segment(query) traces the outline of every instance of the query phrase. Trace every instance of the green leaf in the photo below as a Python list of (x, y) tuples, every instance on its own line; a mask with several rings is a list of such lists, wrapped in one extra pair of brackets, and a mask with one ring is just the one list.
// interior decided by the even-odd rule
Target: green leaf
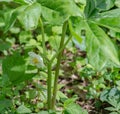
[(115, 3), (116, 6), (120, 8), (120, 0), (116, 0)]
[(85, 9), (84, 12), (86, 17), (88, 18), (93, 15), (93, 14), (95, 11), (95, 0), (87, 0), (86, 3)]
[(1, 100), (0, 101), (0, 112), (6, 108), (10, 107), (12, 104), (13, 103), (9, 100), (7, 99), (3, 99)]
[(116, 111), (116, 108), (114, 107), (108, 107), (104, 109), (107, 109), (105, 110), (112, 111)]
[(95, 0), (96, 2), (96, 9), (98, 9), (100, 11), (104, 11), (108, 10), (114, 6), (115, 0)]
[(83, 35), (81, 33), (83, 32), (81, 31), (86, 29), (85, 24), (85, 23), (84, 19), (83, 19), (79, 17), (71, 17), (69, 20), (69, 28), (71, 33), (74, 37), (79, 43), (82, 43), (83, 38), (81, 36)]
[(8, 42), (5, 42), (1, 40), (0, 41), (0, 51), (8, 50), (11, 46), (12, 45)]
[(118, 114), (118, 112), (112, 112), (109, 114)]
[(31, 110), (23, 105), (19, 106), (17, 109), (17, 113), (21, 114), (30, 113), (31, 113)]
[(109, 94), (109, 90), (105, 90), (101, 93), (100, 98), (100, 100), (103, 102), (109, 100), (107, 99)]
[[(20, 0), (15, 0), (16, 2), (20, 2), (24, 4), (24, 3), (28, 2), (29, 5), (24, 5), (13, 10), (5, 14), (5, 18), (6, 22), (5, 31), (6, 33), (9, 29), (9, 28), (13, 26), (16, 21), (17, 17), (18, 18), (20, 22), (26, 30), (31, 30), (36, 28), (38, 24), (39, 19), (42, 12), (42, 15), (45, 20), (48, 24), (55, 25), (60, 25), (64, 23), (70, 16), (81, 16), (81, 13), (79, 8), (75, 3), (73, 0), (59, 0), (55, 1), (51, 0), (36, 0), (40, 3), (34, 3), (34, 1)], [(23, 10), (20, 10), (21, 9)]]
[(111, 64), (111, 66), (115, 66), (119, 67), (120, 65), (120, 64), (117, 51), (113, 43), (112, 42), (102, 29), (93, 23), (89, 22), (88, 24), (87, 35), (86, 33), (87, 37), (86, 42), (87, 52), (87, 56), (89, 60), (89, 62), (96, 70), (100, 70), (106, 66), (107, 65)]
[[(0, 19), (0, 28), (3, 28), (4, 24), (5, 26), (4, 20), (1, 16)], [(1, 15), (2, 15), (4, 14), (0, 14)]]
[(59, 49), (59, 48), (61, 37), (57, 35), (53, 35), (55, 36), (51, 36), (49, 39), (49, 42), (52, 48), (56, 50), (57, 52)]
[(59, 12), (53, 10), (43, 6), (41, 7), (42, 9), (42, 15), (45, 20), (47, 24), (54, 25), (61, 25), (63, 22), (64, 24), (64, 22), (66, 19), (66, 15), (62, 15), (62, 17)]
[(100, 98), (100, 99), (103, 103), (105, 101), (112, 105), (112, 106), (117, 107), (115, 106), (120, 107), (120, 103), (118, 101), (120, 98), (120, 90), (117, 89), (119, 88), (114, 87), (114, 88), (108, 90), (108, 89), (105, 90), (101, 93)]
[(35, 0), (12, 0), (15, 2), (22, 4), (30, 4), (34, 3)]
[(23, 76), (25, 72), (25, 63), (22, 57), (17, 53), (16, 55), (16, 53), (11, 56), (8, 56), (3, 60), (2, 65), (3, 74), (5, 74), (9, 77), (10, 81), (12, 81), (19, 80), (21, 76)]
[(41, 112), (37, 113), (38, 114), (49, 114), (48, 111), (39, 111)]
[(11, 10), (5, 13), (4, 15), (5, 21), (5, 25), (4, 32), (6, 32), (13, 26), (16, 21), (18, 15), (22, 12), (23, 12), (26, 7), (27, 6), (22, 6), (13, 10)]
[(97, 14), (98, 12), (103, 11), (104, 11), (108, 10), (114, 6), (115, 0), (87, 0), (85, 10), (84, 12), (87, 18), (89, 18)]
[(28, 6), (24, 11), (24, 12), (21, 13), (18, 17), (18, 18), (20, 22), (26, 30), (31, 30), (36, 28), (38, 24), (39, 18), (40, 20), (41, 10), (41, 5), (39, 3), (35, 3), (33, 4)]
[(5, 13), (4, 18), (5, 16), (5, 32), (6, 32), (13, 26), (16, 21), (16, 19), (19, 19), (20, 22), (26, 30), (31, 30), (36, 28), (38, 24), (39, 19), (41, 14), (41, 5), (38, 3), (33, 3), (35, 4), (28, 5), (24, 5), (15, 9)]
[(77, 6), (73, 0), (56, 0), (58, 1), (49, 0), (45, 1), (47, 0), (36, 0), (42, 5), (43, 11), (42, 9), (42, 14), (45, 20), (50, 24), (58, 24), (58, 25), (63, 23), (65, 21), (71, 16), (81, 16), (81, 14), (80, 10)]
[(19, 40), (20, 44), (24, 43), (27, 44), (29, 44), (27, 43), (31, 40), (29, 39), (32, 39), (32, 35), (30, 31), (21, 31), (19, 36)]
[(71, 98), (67, 99), (64, 103), (64, 108), (68, 107), (69, 105), (74, 103), (75, 102), (77, 98)]
[(106, 27), (115, 31), (120, 32), (120, 8), (112, 10), (105, 12), (101, 13), (92, 19), (94, 22), (102, 26)]
[(86, 23), (84, 19), (80, 17), (71, 17), (69, 20), (69, 28), (71, 33), (74, 38), (73, 41), (75, 44), (75, 46), (81, 50), (85, 50), (84, 51), (86, 50), (85, 41), (85, 36), (86, 24), (84, 23)]
[(60, 91), (57, 92), (57, 97), (56, 98), (58, 101), (64, 99), (62, 100), (68, 99), (66, 95)]
[(3, 31), (7, 32), (9, 29), (10, 28), (12, 27), (16, 20), (17, 14), (15, 11), (16, 10), (12, 10), (6, 13), (5, 14), (5, 30)]
[(25, 72), (26, 68), (24, 59), (23, 58), (20, 54), (16, 53), (12, 54), (14, 55), (8, 56), (2, 61), (3, 78), (6, 78), (6, 76), (11, 83), (12, 81), (12, 84), (17, 84), (21, 82), (29, 79), (33, 77), (33, 74), (26, 74)]
[(0, 0), (0, 2), (11, 2), (13, 0)]
[(88, 114), (86, 110), (84, 110), (78, 105), (74, 103), (72, 103), (66, 107), (64, 111), (64, 114)]

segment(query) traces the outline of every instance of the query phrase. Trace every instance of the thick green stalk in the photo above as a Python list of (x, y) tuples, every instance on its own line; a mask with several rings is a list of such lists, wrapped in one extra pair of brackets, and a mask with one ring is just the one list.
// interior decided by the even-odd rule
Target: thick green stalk
[[(57, 58), (57, 62), (55, 74), (54, 86), (53, 91), (52, 104), (52, 108), (54, 111), (55, 107), (56, 100), (57, 90), (58, 81), (59, 73), (60, 65), (62, 54), (63, 51), (62, 51), (58, 54)], [(62, 31), (62, 35), (59, 49), (60, 51), (62, 47), (63, 47), (65, 39), (67, 27), (67, 23), (69, 22), (66, 21), (63, 26)]]
[(42, 35), (42, 41), (43, 51), (43, 55), (46, 56), (46, 50), (45, 41), (44, 28), (43, 23), (41, 18), (40, 17), (40, 22)]
[(47, 96), (48, 110), (51, 109), (52, 98), (51, 97), (51, 85), (52, 79), (52, 75), (51, 71), (52, 73), (51, 67), (51, 63), (48, 63), (48, 73), (47, 86), (47, 95), (49, 96)]
[(47, 65), (48, 69), (48, 73), (47, 84), (47, 98), (48, 110), (51, 109), (51, 101), (52, 103), (51, 98), (51, 81), (52, 81), (51, 77), (52, 79), (51, 74), (51, 62), (50, 64), (47, 60), (47, 62), (46, 61), (47, 59), (46, 58), (46, 49), (45, 42), (44, 29), (43, 23), (40, 17), (40, 22), (42, 35), (42, 39), (43, 53), (43, 58), (44, 62), (46, 62), (47, 64), (48, 66)]

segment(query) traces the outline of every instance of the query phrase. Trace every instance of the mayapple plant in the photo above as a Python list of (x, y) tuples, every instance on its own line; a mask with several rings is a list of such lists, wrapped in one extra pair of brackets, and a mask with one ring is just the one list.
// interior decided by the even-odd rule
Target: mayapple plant
[[(17, 6), (16, 8), (9, 11), (4, 14), (5, 24), (5, 33), (13, 26), (16, 21), (19, 21), (24, 29), (27, 31), (35, 30), (39, 25), (41, 27), (42, 41), (42, 45), (43, 51), (40, 56), (36, 54), (33, 52), (29, 52), (29, 55), (31, 59), (31, 64), (32, 64), (39, 68), (46, 66), (47, 68), (47, 75), (48, 73), (47, 82), (47, 98), (48, 110), (53, 109), (51, 110), (55, 110), (56, 98), (58, 87), (57, 88), (58, 83), (59, 73), (62, 55), (64, 49), (68, 43), (72, 38), (76, 39), (80, 46), (81, 44), (83, 39), (81, 33), (83, 31), (85, 31), (85, 39), (88, 62), (95, 70), (100, 71), (104, 68), (109, 67), (120, 67), (120, 64), (118, 52), (116, 47), (109, 37), (105, 32), (103, 28), (111, 29), (112, 30), (118, 32), (120, 32), (120, 8), (112, 9), (114, 10), (110, 9), (114, 6), (115, 0), (86, 0), (86, 3), (81, 0), (75, 1), (77, 0), (13, 0), (12, 2), (18, 5)], [(56, 26), (54, 25), (62, 26), (62, 31), (60, 45), (58, 51), (54, 54), (52, 58), (48, 58), (47, 54), (48, 55), (45, 43), (46, 40), (44, 26), (48, 26), (46, 25)], [(53, 62), (56, 58), (57, 60), (55, 71), (55, 75), (54, 84), (52, 88), (52, 66)], [(65, 40), (66, 36), (68, 36), (67, 40)], [(50, 89), (53, 88), (53, 91)], [(69, 35), (68, 33), (67, 31), (69, 31)]]

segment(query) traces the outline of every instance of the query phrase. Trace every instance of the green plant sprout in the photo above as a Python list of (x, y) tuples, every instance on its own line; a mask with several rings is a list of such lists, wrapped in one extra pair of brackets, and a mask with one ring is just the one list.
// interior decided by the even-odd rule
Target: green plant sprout
[[(12, 2), (16, 4), (15, 8), (5, 13), (4, 16), (5, 22), (4, 33), (7, 33), (10, 29), (16, 22), (20, 24), (20, 26), (26, 30), (27, 31), (31, 31), (36, 30), (36, 27), (40, 31), (42, 38), (42, 51), (39, 51), (40, 55), (39, 55), (32, 51), (28, 53), (30, 58), (30, 64), (37, 67), (39, 70), (44, 69), (45, 66), (47, 70), (47, 110), (56, 110), (56, 98), (58, 90), (58, 83), (60, 67), (61, 63), (61, 59), (63, 55), (63, 52), (69, 42), (73, 39), (77, 41), (80, 46), (82, 44), (83, 38), (82, 31), (85, 31), (84, 37), (85, 39), (87, 56), (88, 62), (95, 70), (99, 72), (103, 69), (109, 67), (115, 67), (120, 68), (120, 64), (118, 52), (113, 42), (105, 32), (103, 28), (105, 28), (113, 30), (117, 32), (120, 32), (120, 8), (117, 8), (113, 10), (111, 8), (114, 6), (115, 0), (101, 0), (101, 2), (98, 0), (87, 0), (82, 5), (81, 0), (79, 2), (75, 2), (75, 0), (13, 0)], [(44, 30), (47, 25), (47, 27), (52, 26), (62, 26), (62, 30), (59, 48), (50, 58), (48, 55), (48, 50), (46, 46), (46, 38), (45, 34), (48, 32)], [(5, 67), (6, 62), (3, 62), (3, 74), (8, 74), (8, 76), (12, 83), (18, 79), (19, 78), (21, 78), (21, 82), (29, 79), (33, 77), (28, 74), (27, 73), (28, 79), (23, 77), (22, 76), (23, 73), (25, 77), (25, 69), (21, 69), (22, 74), (21, 74), (15, 79), (11, 79), (13, 78), (6, 69), (6, 65)], [(54, 71), (55, 72), (54, 77), (52, 73), (53, 69), (53, 63), (56, 59), (56, 67)], [(82, 114), (79, 109), (78, 114)], [(21, 58), (18, 54), (19, 60), (21, 60)], [(21, 67), (24, 62), (24, 60), (21, 64)], [(52, 86), (52, 81), (54, 81), (54, 83)], [(82, 113), (82, 108), (81, 111)], [(69, 113), (64, 113), (67, 114)]]

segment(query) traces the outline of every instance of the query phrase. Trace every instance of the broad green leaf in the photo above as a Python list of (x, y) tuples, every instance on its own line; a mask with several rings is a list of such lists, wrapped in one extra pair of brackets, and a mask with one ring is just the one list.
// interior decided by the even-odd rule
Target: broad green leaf
[(58, 51), (60, 43), (61, 37), (57, 35), (53, 35), (55, 36), (51, 36), (49, 39), (49, 42), (51, 46), (54, 50)]
[(85, 28), (85, 23), (84, 19), (83, 19), (79, 17), (71, 17), (69, 20), (69, 28), (71, 33), (74, 37), (79, 43), (82, 43), (82, 37), (81, 39), (82, 34), (81, 34), (83, 29), (84, 31), (86, 27)]
[(100, 100), (103, 102), (105, 102), (109, 103), (112, 107), (107, 107), (106, 109), (111, 111), (115, 111), (120, 109), (120, 102), (118, 102), (120, 98), (120, 90), (118, 88), (114, 87), (114, 88), (108, 90), (104, 90), (101, 94), (100, 96)]
[(105, 12), (101, 13), (92, 19), (93, 21), (102, 26), (106, 27), (115, 31), (120, 32), (120, 8), (112, 10)]
[(51, 9), (60, 13), (61, 14), (71, 16), (81, 16), (81, 14), (79, 8), (78, 8), (73, 0), (56, 0), (58, 1), (49, 0), (45, 1), (47, 0), (37, 0), (41, 5)]
[(108, 107), (104, 109), (107, 109), (105, 110), (112, 111), (116, 111), (116, 108), (112, 107)]
[(33, 77), (33, 74), (26, 74), (25, 71), (26, 69), (25, 62), (22, 56), (19, 55), (21, 54), (16, 53), (12, 54), (14, 55), (8, 56), (3, 60), (2, 65), (3, 74), (3, 78), (8, 78), (9, 81), (13, 83), (11, 84), (16, 84), (29, 79)]
[(36, 28), (38, 24), (39, 19), (41, 14), (41, 7), (39, 3), (33, 3), (35, 4), (28, 5), (24, 5), (12, 10), (8, 12), (6, 12), (4, 16), (5, 16), (5, 32), (6, 32), (13, 26), (16, 21), (16, 19), (19, 19), (20, 22), (26, 30), (31, 30)]
[(39, 3), (35, 3), (33, 4), (28, 6), (24, 11), (24, 12), (21, 13), (18, 17), (18, 18), (20, 22), (26, 30), (31, 30), (36, 28), (38, 24), (39, 18), (40, 20), (41, 10), (41, 5)]
[(116, 88), (112, 88), (109, 93), (109, 95), (111, 98), (117, 94), (118, 93), (118, 89)]
[(65, 21), (71, 16), (81, 16), (81, 14), (80, 10), (77, 6), (73, 0), (55, 0), (57, 1), (49, 0), (45, 1), (47, 0), (37, 0), (42, 6), (43, 9), (42, 12), (43, 10), (42, 14), (46, 21), (50, 24), (61, 24)]
[(86, 3), (85, 11), (84, 11), (87, 18), (89, 18), (95, 15), (99, 12), (101, 11), (105, 11), (108, 10), (114, 6), (115, 0), (87, 0)]
[(86, 0), (86, 4), (84, 12), (86, 17), (88, 18), (94, 14), (95, 10), (95, 0)]
[(20, 44), (24, 43), (27, 44), (29, 44), (27, 43), (31, 40), (29, 39), (32, 39), (32, 35), (31, 32), (27, 31), (21, 31), (19, 37)]
[(69, 98), (62, 92), (60, 91), (57, 92), (57, 97), (56, 98), (58, 101), (63, 99), (64, 100)]
[(9, 11), (4, 14), (5, 22), (5, 27), (4, 31), (7, 32), (14, 24), (16, 20), (18, 15), (22, 12), (23, 12), (26, 7), (27, 6), (23, 6), (19, 7), (15, 9)]
[[(75, 3), (73, 0), (59, 0), (55, 1), (51, 0), (36, 0), (40, 3), (34, 3), (34, 1), (22, 0), (15, 0), (15, 1), (23, 3), (25, 2), (29, 2), (29, 5), (24, 5), (19, 8), (12, 10), (9, 12), (5, 14), (6, 25), (5, 28), (5, 32), (14, 24), (17, 18), (18, 18), (20, 22), (26, 30), (31, 30), (36, 28), (38, 24), (39, 19), (42, 12), (42, 15), (46, 22), (52, 25), (60, 25), (64, 23), (70, 16), (81, 16), (81, 13), (79, 8)], [(20, 8), (24, 8), (23, 9), (19, 11)]]
[(62, 26), (53, 26), (52, 28), (52, 32), (54, 35), (58, 35), (62, 34)]
[(32, 4), (36, 1), (34, 0), (12, 0), (15, 2), (22, 4)]
[(68, 107), (70, 104), (74, 104), (74, 102), (78, 99), (76, 98), (71, 98), (67, 99), (64, 103), (64, 108)]
[(12, 0), (0, 0), (0, 2), (10, 2), (14, 0)]
[(118, 114), (118, 112), (112, 112), (109, 114)]
[(76, 47), (80, 49), (85, 51), (86, 50), (85, 39), (85, 33), (86, 27), (85, 20), (83, 18), (79, 17), (71, 17), (69, 20), (69, 27), (70, 31), (74, 38), (73, 41), (75, 43)]
[[(5, 24), (3, 19), (4, 18), (0, 17), (0, 28), (3, 28)], [(0, 13), (0, 15), (1, 15), (1, 14)]]
[(108, 10), (114, 6), (115, 0), (95, 0), (96, 4), (96, 9), (98, 9), (100, 11), (104, 11)]
[(112, 98), (108, 97), (108, 101), (107, 102), (114, 107), (117, 107), (118, 103), (118, 101), (119, 99), (114, 98), (118, 96), (113, 97), (115, 96), (112, 97), (110, 97)]
[(12, 104), (11, 100), (6, 99), (2, 99), (1, 101), (0, 99), (0, 112), (3, 112), (1, 111), (11, 106)]
[(41, 111), (36, 114), (49, 114), (48, 111)]
[(109, 94), (109, 90), (105, 90), (101, 93), (100, 98), (100, 99), (102, 102), (107, 101), (108, 96)]
[(88, 114), (86, 110), (84, 110), (78, 105), (74, 103), (72, 103), (66, 107), (63, 114)]
[(86, 42), (87, 52), (87, 56), (89, 60), (89, 62), (95, 69), (100, 70), (106, 66), (106, 65), (110, 64), (114, 66), (116, 65), (116, 66), (120, 67), (120, 64), (117, 51), (113, 43), (112, 42), (102, 29), (93, 23), (89, 22), (88, 26), (89, 26), (87, 30), (87, 35), (86, 33), (87, 37)]
[(116, 0), (115, 3), (116, 6), (120, 8), (120, 0)]
[(12, 81), (19, 80), (21, 76), (22, 77), (24, 75), (25, 71), (25, 64), (23, 63), (25, 63), (23, 58), (18, 54), (15, 54), (11, 56), (7, 56), (3, 61), (2, 64), (3, 74), (9, 75), (8, 76), (11, 82)]
[(79, 3), (83, 5), (84, 4), (85, 5), (86, 4), (86, 0), (73, 0), (77, 3)]
[(61, 25), (63, 22), (64, 24), (64, 22), (66, 19), (66, 15), (62, 15), (62, 17), (59, 12), (56, 11), (46, 7), (42, 6), (41, 9), (42, 7), (42, 15), (45, 20), (47, 24), (56, 25)]
[(1, 40), (0, 41), (0, 51), (8, 50), (11, 46), (12, 45), (8, 42), (5, 42)]
[(15, 10), (12, 10), (6, 13), (5, 14), (5, 30), (3, 31), (7, 32), (9, 29), (10, 28), (12, 27), (16, 20), (18, 13), (15, 12)]
[(30, 113), (31, 113), (31, 110), (25, 106), (23, 105), (19, 106), (17, 109), (17, 113), (21, 114)]

